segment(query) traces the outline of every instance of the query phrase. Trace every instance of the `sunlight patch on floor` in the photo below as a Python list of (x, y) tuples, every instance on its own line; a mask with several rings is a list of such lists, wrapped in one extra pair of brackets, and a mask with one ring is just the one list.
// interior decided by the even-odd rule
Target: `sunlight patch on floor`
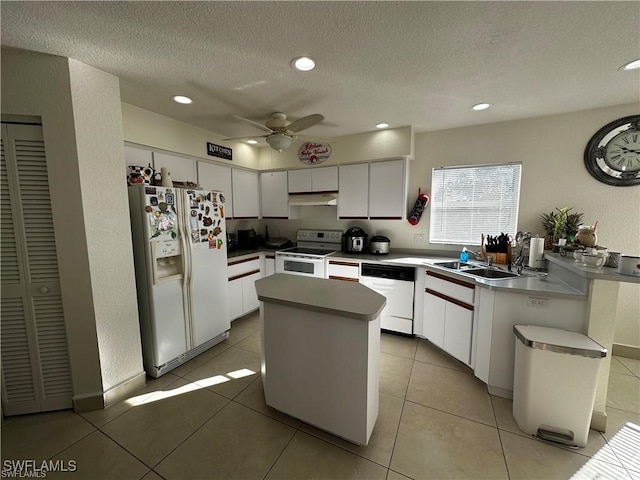
[(139, 406), (162, 400), (195, 391), (204, 388), (216, 385), (255, 374), (256, 372), (246, 368), (229, 372), (225, 375), (218, 375), (198, 380), (189, 384), (169, 390), (162, 390), (148, 393), (130, 398), (124, 401), (132, 406)]
[(640, 470), (640, 426), (628, 421), (614, 436), (608, 443), (611, 450), (605, 448), (601, 449), (571, 477), (571, 480), (578, 480), (604, 478), (616, 478), (616, 472), (618, 472), (620, 467), (616, 468), (611, 465), (621, 463), (625, 469)]

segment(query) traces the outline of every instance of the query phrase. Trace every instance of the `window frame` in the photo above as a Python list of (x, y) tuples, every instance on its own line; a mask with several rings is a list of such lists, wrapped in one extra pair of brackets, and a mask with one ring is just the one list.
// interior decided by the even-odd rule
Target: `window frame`
[[(517, 231), (522, 175), (522, 162), (505, 162), (507, 163), (436, 167), (432, 168), (431, 191), (431, 203), (429, 229), (429, 242), (435, 244), (481, 246), (481, 233), (487, 235), (496, 235), (504, 233), (515, 237)], [(471, 231), (465, 235), (460, 227), (464, 223), (469, 225)], [(497, 175), (495, 182), (486, 182), (492, 175)], [(505, 185), (507, 190), (500, 190), (500, 197), (495, 197), (497, 191)], [(468, 176), (469, 171), (474, 175), (470, 184)], [(471, 198), (466, 201), (460, 200), (464, 196)], [(486, 202), (484, 206), (477, 205), (482, 201)], [(446, 179), (447, 172), (453, 173)], [(441, 195), (443, 188), (448, 191)], [(456, 182), (460, 187), (456, 191)]]

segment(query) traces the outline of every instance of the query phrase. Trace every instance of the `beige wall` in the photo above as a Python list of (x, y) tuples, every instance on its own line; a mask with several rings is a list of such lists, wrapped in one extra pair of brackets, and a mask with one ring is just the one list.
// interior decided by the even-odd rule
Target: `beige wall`
[[(221, 136), (206, 130), (183, 123), (165, 116), (124, 103), (122, 103), (122, 113), (125, 141), (145, 146), (176, 153), (197, 159), (224, 163), (232, 166), (258, 169), (258, 149), (241, 142), (221, 142)], [(233, 161), (229, 162), (225, 160), (207, 155), (206, 147), (208, 142), (226, 146), (233, 148)]]
[(2, 114), (40, 116), (42, 121), (47, 159), (64, 310), (69, 344), (75, 401), (90, 399), (100, 402), (106, 391), (143, 373), (126, 187), (122, 179), (124, 168), (122, 121), (120, 110), (118, 78), (66, 58), (2, 48)]

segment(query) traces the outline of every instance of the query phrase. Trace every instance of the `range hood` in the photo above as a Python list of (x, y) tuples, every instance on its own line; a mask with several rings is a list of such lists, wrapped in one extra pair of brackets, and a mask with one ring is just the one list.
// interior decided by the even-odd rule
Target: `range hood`
[(323, 193), (293, 194), (289, 194), (289, 206), (337, 206), (337, 192), (325, 192)]

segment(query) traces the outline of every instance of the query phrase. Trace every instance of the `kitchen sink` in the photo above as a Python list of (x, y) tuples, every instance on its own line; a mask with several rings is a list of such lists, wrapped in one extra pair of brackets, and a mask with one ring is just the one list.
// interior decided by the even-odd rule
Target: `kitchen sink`
[(460, 270), (470, 268), (477, 268), (477, 265), (475, 265), (468, 263), (456, 261), (449, 261), (445, 262), (440, 262), (434, 263), (434, 265), (450, 269)]
[(472, 275), (490, 279), (500, 279), (513, 278), (522, 276), (516, 273), (500, 270), (489, 268), (473, 268), (465, 271), (465, 273)]

